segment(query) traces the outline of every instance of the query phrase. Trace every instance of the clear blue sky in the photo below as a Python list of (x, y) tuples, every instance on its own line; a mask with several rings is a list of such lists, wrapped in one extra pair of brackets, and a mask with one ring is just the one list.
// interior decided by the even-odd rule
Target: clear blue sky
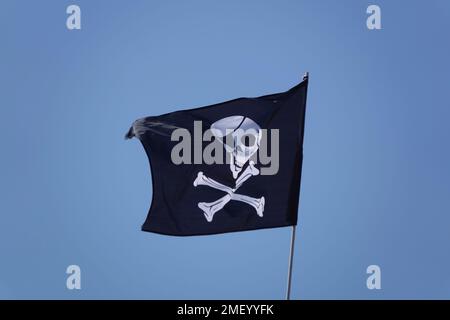
[[(151, 183), (147, 157), (137, 140), (123, 141), (123, 136), (135, 118), (247, 96), (256, 96), (285, 90), (299, 82), (304, 71), (310, 72), (302, 186), (292, 288), (294, 299), (325, 298), (450, 298), (450, 149), (449, 58), (450, 4), (447, 0), (413, 1), (205, 1), (8, 1), (0, 2), (0, 113), (2, 150), (0, 160), (0, 298), (178, 298), (246, 298), (283, 299), (285, 290), (290, 230), (286, 228), (201, 237), (178, 238), (140, 232), (150, 203)], [(70, 263), (80, 265), (82, 272), (82, 290), (67, 291), (65, 269)], [(82, 11), (82, 31), (68, 31), (65, 25), (67, 5), (78, 4)], [(366, 28), (366, 7), (377, 3), (382, 9), (382, 30), (370, 31)], [(382, 290), (366, 289), (366, 268), (375, 263), (382, 269)]]

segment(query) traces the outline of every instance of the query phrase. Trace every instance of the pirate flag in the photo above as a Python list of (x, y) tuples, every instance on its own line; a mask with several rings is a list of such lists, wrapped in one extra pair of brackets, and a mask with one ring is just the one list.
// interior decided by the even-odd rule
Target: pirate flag
[(255, 98), (240, 98), (208, 106), (142, 118), (135, 121), (127, 133), (126, 138), (136, 137), (141, 141), (150, 162), (153, 190), (151, 205), (147, 218), (142, 227), (143, 231), (180, 236), (212, 234), (296, 225), (303, 154), (303, 140), (308, 80), (306, 76), (303, 81), (286, 92), (271, 94)]

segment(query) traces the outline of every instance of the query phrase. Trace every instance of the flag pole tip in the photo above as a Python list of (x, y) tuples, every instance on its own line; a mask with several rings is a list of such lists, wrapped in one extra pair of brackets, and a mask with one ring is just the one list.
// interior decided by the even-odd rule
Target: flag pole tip
[(307, 80), (309, 77), (309, 72), (305, 72), (305, 74), (303, 76), (303, 80)]

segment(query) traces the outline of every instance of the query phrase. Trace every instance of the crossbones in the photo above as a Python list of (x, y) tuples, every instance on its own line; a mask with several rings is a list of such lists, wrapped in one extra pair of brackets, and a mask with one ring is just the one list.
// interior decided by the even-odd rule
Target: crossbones
[[(235, 188), (224, 185), (208, 177), (202, 171), (198, 172), (197, 177), (193, 183), (194, 187), (201, 185), (207, 186), (228, 193), (214, 202), (199, 202), (198, 207), (202, 210), (207, 221), (212, 222), (215, 213), (223, 208), (229, 201), (233, 200), (243, 202), (254, 207), (259, 218), (263, 216), (265, 201), (264, 196), (260, 198), (254, 198), (249, 196), (236, 193), (240, 186), (251, 177), (259, 174), (259, 170), (254, 166), (254, 162), (249, 160), (252, 155), (258, 150), (261, 137), (261, 129), (252, 119), (241, 116), (232, 116), (220, 120), (214, 123), (211, 127), (213, 133), (224, 145), (225, 149), (230, 157), (230, 169), (235, 181)], [(241, 127), (251, 131), (250, 135), (254, 138), (253, 144), (249, 146), (243, 145), (241, 134), (235, 131)], [(227, 145), (224, 137), (230, 133), (232, 137), (232, 145)], [(248, 165), (245, 170), (241, 173), (242, 168), (248, 161)]]
[(200, 185), (203, 185), (211, 187), (215, 189), (223, 191), (227, 193), (226, 195), (215, 201), (211, 202), (202, 202), (198, 203), (198, 207), (203, 210), (204, 215), (208, 222), (212, 221), (215, 213), (223, 208), (230, 200), (240, 201), (248, 204), (255, 208), (258, 216), (262, 217), (264, 209), (265, 201), (265, 197), (256, 198), (236, 193), (237, 189), (247, 180), (251, 177), (259, 174), (259, 170), (255, 167), (253, 162), (251, 161), (240, 177), (236, 180), (236, 184), (235, 188), (231, 188), (216, 181), (208, 177), (201, 172), (199, 172), (193, 184), (196, 187)]

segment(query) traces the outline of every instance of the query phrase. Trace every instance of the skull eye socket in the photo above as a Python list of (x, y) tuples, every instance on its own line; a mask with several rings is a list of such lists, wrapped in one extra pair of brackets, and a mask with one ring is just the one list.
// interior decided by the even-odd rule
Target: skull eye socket
[(251, 134), (246, 134), (241, 137), (241, 143), (246, 147), (252, 147), (254, 146), (256, 142), (256, 138), (255, 135)]

